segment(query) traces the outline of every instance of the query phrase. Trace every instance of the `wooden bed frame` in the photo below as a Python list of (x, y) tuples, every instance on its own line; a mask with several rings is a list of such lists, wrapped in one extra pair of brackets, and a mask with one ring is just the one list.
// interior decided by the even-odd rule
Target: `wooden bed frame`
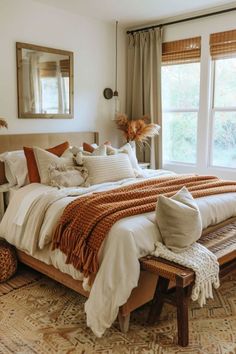
[[(8, 135), (0, 135), (0, 153), (8, 151), (21, 150), (23, 146), (38, 146), (44, 148), (52, 147), (68, 140), (71, 145), (81, 146), (83, 142), (91, 143), (99, 143), (99, 134), (96, 132), (69, 132), (67, 133), (18, 134)], [(130, 314), (133, 310), (150, 301), (154, 295), (157, 282), (158, 276), (149, 272), (141, 271), (138, 287), (133, 290), (127, 303), (121, 307), (118, 315), (119, 319), (120, 327), (123, 332), (128, 332)], [(63, 273), (51, 265), (48, 265), (30, 256), (23, 252), (18, 250), (18, 256), (20, 261), (25, 264), (70, 288), (87, 297), (89, 294), (84, 290), (80, 281), (73, 279), (70, 275)], [(0, 163), (0, 176), (4, 177), (4, 165)]]
[[(194, 273), (193, 271), (171, 263), (155, 258), (153, 267), (153, 260), (148, 257), (140, 260), (141, 271), (138, 286), (132, 291), (127, 303), (120, 307), (118, 316), (121, 330), (127, 333), (129, 326), (130, 314), (135, 309), (152, 300), (153, 301), (149, 318), (149, 322), (153, 323), (155, 319), (160, 313), (164, 302), (167, 301), (178, 305), (177, 317), (178, 321), (178, 344), (184, 346), (188, 345), (188, 306), (189, 290), (193, 284), (194, 280)], [(0, 148), (0, 152), (22, 149), (22, 146), (30, 146), (35, 145), (43, 147), (49, 147), (60, 143), (66, 140), (75, 145), (80, 145), (85, 141), (89, 143), (98, 143), (98, 133), (91, 132), (87, 133), (62, 133), (19, 135), (6, 135), (0, 136), (1, 143)], [(17, 250), (18, 257), (21, 262), (46, 275), (51, 278), (81, 294), (86, 297), (90, 294), (84, 290), (82, 286), (82, 282), (74, 279), (70, 275), (63, 273), (51, 265), (48, 265), (19, 250)], [(236, 217), (227, 220), (204, 231), (204, 234), (211, 232), (231, 223), (236, 221)], [(167, 290), (176, 286), (177, 292), (177, 300), (173, 301), (168, 300)], [(233, 262), (233, 267), (235, 267), (236, 249), (233, 253), (225, 257), (223, 264), (227, 264)], [(0, 174), (2, 168), (0, 165)], [(230, 269), (233, 269), (231, 264)]]
[[(129, 298), (124, 305), (120, 307), (118, 317), (120, 328), (123, 333), (128, 332), (129, 327), (130, 315), (132, 311), (150, 301), (153, 299), (158, 279), (158, 275), (148, 271), (141, 270), (139, 281), (137, 288), (133, 289)], [(18, 250), (17, 251), (18, 260), (22, 263), (38, 271), (43, 274), (73, 290), (86, 297), (90, 294), (84, 290), (82, 285), (82, 281), (74, 279), (69, 275), (60, 271), (53, 266), (36, 259), (22, 251)]]

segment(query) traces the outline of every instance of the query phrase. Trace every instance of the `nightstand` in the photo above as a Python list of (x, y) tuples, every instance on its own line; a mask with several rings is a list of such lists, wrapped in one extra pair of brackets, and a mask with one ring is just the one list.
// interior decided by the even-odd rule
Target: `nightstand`
[(140, 162), (138, 164), (141, 169), (149, 169), (150, 167), (150, 163)]
[(9, 184), (2, 184), (4, 185), (0, 185), (0, 222), (5, 212), (6, 207), (5, 202), (5, 198), (4, 193), (5, 193), (9, 191)]

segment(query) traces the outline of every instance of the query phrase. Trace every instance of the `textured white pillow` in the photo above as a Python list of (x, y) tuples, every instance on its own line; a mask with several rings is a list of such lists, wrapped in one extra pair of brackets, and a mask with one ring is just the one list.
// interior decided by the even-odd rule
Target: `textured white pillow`
[(5, 166), (5, 174), (10, 186), (14, 186), (16, 185), (19, 187), (23, 186), (29, 183), (28, 180), (28, 172), (26, 160), (23, 150), (16, 150), (18, 151), (13, 151), (4, 153), (0, 155), (0, 161), (3, 161)]
[(45, 150), (38, 147), (33, 147), (33, 149), (38, 169), (42, 185), (43, 184), (48, 184), (50, 183), (49, 172), (49, 167), (53, 164), (54, 164), (58, 166), (63, 165), (69, 167), (74, 165), (73, 160), (73, 155), (69, 150), (69, 149), (64, 152), (61, 157), (59, 157)]
[(68, 167), (64, 165), (59, 165), (53, 164), (48, 168), (49, 174), (49, 183), (51, 186), (62, 187), (67, 187), (88, 186), (85, 182), (88, 176), (88, 173), (86, 169), (82, 167), (74, 166)]
[(107, 154), (107, 146), (105, 145), (101, 145), (96, 148), (95, 149), (91, 154), (93, 156), (106, 156)]
[(81, 153), (86, 156), (106, 156), (107, 154), (107, 147), (106, 145), (102, 145), (98, 146), (95, 144), (91, 144), (94, 145), (96, 145), (96, 147), (94, 146), (94, 151), (92, 153), (87, 151), (85, 151), (84, 152), (83, 147), (80, 147), (74, 146), (69, 149), (73, 154), (74, 155), (78, 155), (76, 154)]
[(170, 249), (175, 252), (180, 252), (188, 248), (192, 243), (196, 241), (201, 237), (202, 229), (202, 224), (200, 212), (196, 203), (186, 187), (183, 187), (180, 191), (170, 198), (163, 196), (159, 196), (156, 208), (156, 221), (160, 231), (164, 244)]
[(104, 156), (83, 156), (83, 165), (87, 168), (89, 176), (88, 180), (90, 184), (97, 184), (106, 182), (115, 181), (127, 178), (136, 178), (128, 156), (127, 154), (116, 154), (118, 155)]

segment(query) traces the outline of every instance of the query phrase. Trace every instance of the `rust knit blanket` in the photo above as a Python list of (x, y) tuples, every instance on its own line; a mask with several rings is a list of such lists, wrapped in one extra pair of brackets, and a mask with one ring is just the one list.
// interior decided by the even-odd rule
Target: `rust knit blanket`
[(236, 192), (236, 181), (229, 181), (221, 180), (213, 176), (193, 176), (181, 175), (148, 180), (121, 188), (105, 192), (95, 193), (91, 195), (78, 198), (69, 204), (65, 209), (56, 228), (53, 239), (53, 249), (58, 248), (67, 256), (67, 263), (71, 264), (86, 276), (94, 274), (98, 271), (98, 253), (102, 243), (113, 224), (120, 219), (128, 216), (150, 212), (155, 210), (157, 200), (159, 195), (164, 195), (168, 197), (173, 195), (184, 186), (187, 187), (194, 198), (216, 194), (231, 192)]

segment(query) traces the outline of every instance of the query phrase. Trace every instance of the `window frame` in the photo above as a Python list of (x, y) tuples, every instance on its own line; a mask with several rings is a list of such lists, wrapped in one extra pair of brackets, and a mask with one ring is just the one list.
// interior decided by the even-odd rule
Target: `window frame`
[[(164, 109), (162, 105), (162, 125), (164, 125), (165, 124), (163, 118), (165, 113), (196, 113), (197, 117), (196, 116), (197, 121), (196, 128), (196, 159), (194, 163), (180, 161), (168, 160), (164, 160), (164, 139), (162, 139), (162, 153), (163, 167), (167, 168), (172, 169), (173, 166), (179, 166), (182, 168), (186, 167), (187, 168), (196, 168), (198, 159), (198, 137), (199, 117), (200, 105), (200, 101), (201, 75), (201, 59), (199, 62), (193, 61), (192, 63), (199, 63), (199, 97), (198, 108), (166, 108)], [(174, 64), (170, 64), (162, 63), (162, 67), (167, 66), (182, 65), (189, 64), (192, 62), (185, 62), (187, 63)]]
[[(236, 114), (236, 106), (232, 107), (220, 107), (214, 106), (215, 98), (215, 85), (216, 79), (215, 81), (216, 71), (215, 69), (216, 65), (216, 60), (218, 59), (212, 59), (210, 56), (211, 66), (211, 78), (210, 93), (211, 91), (210, 100), (210, 111), (209, 115), (210, 121), (210, 127), (208, 137), (208, 148), (209, 146), (208, 153), (207, 166), (212, 169), (228, 172), (226, 171), (231, 172), (236, 171), (236, 168), (232, 167), (226, 166), (213, 165), (213, 159), (214, 137), (215, 115), (216, 112), (235, 112)], [(230, 58), (225, 58), (221, 60), (226, 60)]]

